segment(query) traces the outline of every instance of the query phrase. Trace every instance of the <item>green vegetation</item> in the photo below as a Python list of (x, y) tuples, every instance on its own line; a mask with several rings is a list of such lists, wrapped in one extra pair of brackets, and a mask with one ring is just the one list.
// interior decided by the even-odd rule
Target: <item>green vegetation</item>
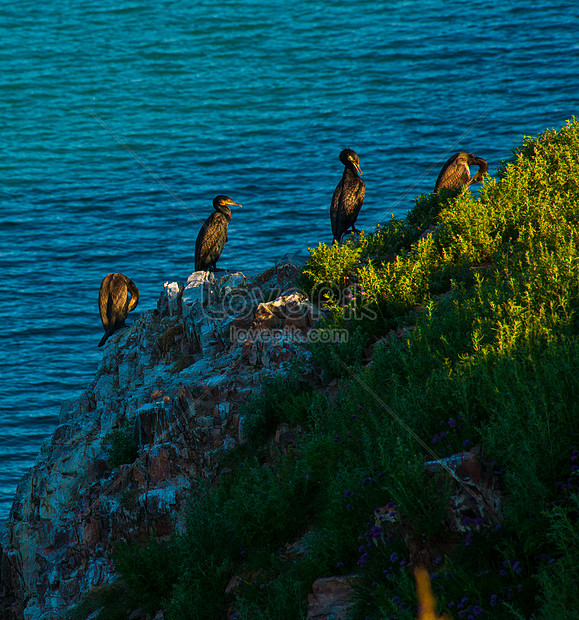
[(106, 618), (106, 620), (126, 620), (128, 610), (138, 608), (140, 603), (121, 581), (118, 581), (113, 584), (109, 584), (93, 589), (84, 599), (81, 603), (70, 609), (65, 613), (64, 618), (67, 620), (85, 620), (90, 617), (95, 618), (98, 611), (98, 618)]
[(108, 463), (113, 469), (121, 465), (133, 463), (137, 457), (138, 451), (138, 446), (133, 436), (131, 428), (125, 421), (119, 428), (112, 431), (109, 436), (110, 444), (106, 451), (106, 455)]
[[(579, 124), (574, 120), (559, 131), (548, 130), (536, 139), (526, 138), (497, 179), (487, 178), (477, 197), (469, 192), (456, 197), (440, 194), (419, 197), (405, 220), (392, 220), (372, 234), (311, 250), (300, 284), (333, 311), (323, 329), (348, 328), (351, 338), (348, 344), (311, 346), (324, 380), (338, 379), (341, 388), (331, 395), (324, 384), (314, 386), (301, 380), (299, 370), (269, 382), (244, 411), (248, 440), (227, 463), (232, 473), (214, 486), (199, 486), (191, 500), (186, 530), (161, 553), (158, 546), (121, 548), (118, 566), (124, 580), (147, 608), (166, 606), (170, 619), (210, 618), (269, 619), (306, 617), (308, 593), (316, 577), (358, 575), (353, 618), (416, 618), (416, 594), (410, 565), (418, 560), (427, 563), (439, 609), (456, 618), (569, 618), (579, 616), (576, 583), (579, 558), (579, 399)], [(474, 447), (493, 486), (485, 498), (470, 495), (448, 472), (425, 467), (425, 462), (446, 457)], [(271, 438), (282, 421), (294, 429), (299, 441), (284, 451)], [(150, 564), (141, 560), (148, 548), (158, 559)], [(174, 578), (161, 566), (179, 566)], [(162, 576), (161, 587), (148, 587)]]

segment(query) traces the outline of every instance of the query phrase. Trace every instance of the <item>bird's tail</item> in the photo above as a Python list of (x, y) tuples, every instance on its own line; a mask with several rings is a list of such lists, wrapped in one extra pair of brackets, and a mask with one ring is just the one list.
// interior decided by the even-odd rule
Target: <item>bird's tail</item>
[(112, 331), (108, 330), (110, 331), (105, 332), (98, 345), (98, 347), (102, 347), (110, 336), (112, 335)]

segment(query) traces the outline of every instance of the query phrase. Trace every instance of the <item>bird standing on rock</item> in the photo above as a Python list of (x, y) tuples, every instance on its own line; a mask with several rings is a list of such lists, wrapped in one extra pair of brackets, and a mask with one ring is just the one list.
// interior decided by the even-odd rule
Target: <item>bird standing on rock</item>
[(99, 347), (103, 346), (108, 338), (119, 329), (125, 326), (125, 320), (128, 314), (137, 307), (139, 296), (139, 292), (137, 287), (132, 280), (122, 273), (109, 273), (102, 281), (99, 292), (99, 310), (103, 327), (106, 332), (99, 343)]
[(330, 212), (332, 232), (334, 243), (339, 242), (346, 231), (351, 228), (356, 232), (361, 232), (355, 228), (355, 223), (363, 203), (365, 194), (365, 185), (359, 175), (362, 175), (358, 155), (354, 150), (347, 148), (340, 153), (339, 158), (345, 167), (342, 177), (333, 194)]
[(213, 200), (213, 206), (216, 212), (210, 215), (203, 224), (197, 236), (195, 248), (195, 270), (200, 271), (215, 270), (217, 262), (228, 239), (227, 233), (230, 220), (231, 220), (231, 210), (228, 205), (233, 205), (241, 207), (242, 205), (233, 201), (230, 197), (223, 195), (218, 195)]
[[(484, 176), (488, 171), (488, 163), (482, 158), (466, 152), (458, 152), (446, 161), (435, 183), (435, 192), (439, 189), (454, 189), (463, 191), (472, 184), (480, 182)], [(475, 176), (471, 179), (469, 165), (477, 165), (479, 169)]]

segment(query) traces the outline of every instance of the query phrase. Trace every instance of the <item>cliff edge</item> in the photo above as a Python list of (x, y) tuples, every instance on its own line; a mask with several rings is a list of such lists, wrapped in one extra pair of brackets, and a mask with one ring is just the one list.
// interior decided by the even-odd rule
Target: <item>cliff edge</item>
[(93, 382), (79, 397), (62, 405), (57, 428), (42, 446), (35, 465), (21, 480), (2, 537), (0, 550), (1, 618), (45, 620), (59, 617), (93, 589), (117, 579), (110, 555), (115, 542), (167, 536), (180, 529), (192, 479), (212, 479), (219, 474), (220, 456), (243, 440), (243, 420), (238, 410), (267, 375), (283, 372), (286, 362), (308, 355), (302, 343), (317, 317), (317, 310), (291, 285), (299, 268), (289, 257), (264, 273), (248, 276), (241, 273), (193, 273), (186, 282), (165, 283), (157, 308), (141, 314), (132, 325), (109, 338)]

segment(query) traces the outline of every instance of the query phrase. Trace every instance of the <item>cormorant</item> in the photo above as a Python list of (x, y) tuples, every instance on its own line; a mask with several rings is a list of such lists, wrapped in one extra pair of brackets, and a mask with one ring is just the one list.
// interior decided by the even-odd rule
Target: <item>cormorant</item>
[(228, 240), (227, 233), (228, 228), (231, 217), (231, 211), (228, 205), (235, 205), (241, 207), (242, 205), (233, 201), (230, 197), (223, 195), (218, 195), (213, 200), (213, 206), (216, 212), (210, 215), (203, 224), (197, 236), (195, 248), (195, 271), (204, 271), (216, 269), (216, 263), (219, 259), (225, 244)]
[[(471, 184), (480, 182), (485, 174), (488, 172), (488, 164), (483, 158), (475, 156), (472, 153), (460, 152), (452, 156), (444, 165), (435, 183), (435, 191), (439, 189), (454, 189), (463, 191)], [(479, 169), (475, 176), (471, 179), (469, 165), (477, 165)]]
[(362, 172), (359, 165), (359, 157), (354, 150), (347, 148), (340, 153), (339, 158), (345, 167), (342, 177), (333, 194), (330, 212), (332, 233), (335, 242), (340, 242), (343, 235), (350, 227), (354, 232), (360, 233), (354, 226), (364, 200), (365, 190), (365, 184), (359, 176)]
[(108, 338), (119, 329), (125, 326), (125, 320), (129, 312), (136, 308), (139, 300), (139, 292), (134, 282), (122, 273), (109, 273), (102, 281), (99, 292), (99, 308), (101, 319), (105, 333), (98, 345), (99, 347), (103, 346)]

